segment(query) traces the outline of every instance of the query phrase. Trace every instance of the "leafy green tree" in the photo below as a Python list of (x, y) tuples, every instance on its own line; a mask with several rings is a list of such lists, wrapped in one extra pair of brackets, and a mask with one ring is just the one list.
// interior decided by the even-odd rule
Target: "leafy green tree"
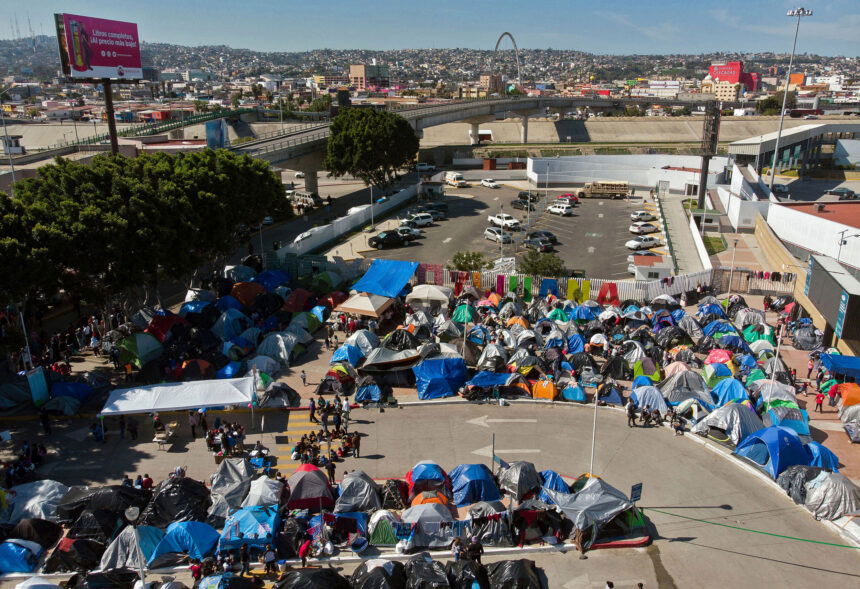
[(309, 105), (308, 110), (314, 112), (328, 112), (332, 104), (332, 99), (331, 95), (326, 95), (319, 98), (313, 100)]
[(395, 179), (397, 170), (413, 162), (418, 152), (419, 141), (408, 121), (396, 114), (380, 110), (365, 108), (351, 108), (340, 111), (331, 124), (325, 160), (325, 167), (333, 177), (351, 175), (362, 180), (367, 184), (386, 186)]
[(554, 253), (543, 253), (532, 250), (528, 250), (522, 257), (518, 265), (518, 269), (521, 273), (534, 276), (561, 276), (565, 274), (565, 268), (564, 263), (558, 255)]
[(199, 100), (195, 100), (193, 103), (194, 112), (199, 113), (204, 113), (209, 111), (209, 105), (203, 101)]
[[(779, 115), (782, 107), (783, 96), (783, 92), (781, 91), (765, 99), (758, 101), (756, 108), (757, 112), (764, 115)], [(793, 109), (796, 105), (796, 101), (795, 92), (789, 92), (786, 102), (786, 109)]]
[(447, 265), (448, 269), (458, 271), (478, 271), (488, 269), (491, 265), (484, 255), (479, 252), (467, 251), (460, 251), (455, 253), (450, 263)]
[(239, 94), (237, 94), (233, 96), (231, 100), (231, 104), (233, 108), (238, 108), (240, 104), (240, 99), (238, 95)]

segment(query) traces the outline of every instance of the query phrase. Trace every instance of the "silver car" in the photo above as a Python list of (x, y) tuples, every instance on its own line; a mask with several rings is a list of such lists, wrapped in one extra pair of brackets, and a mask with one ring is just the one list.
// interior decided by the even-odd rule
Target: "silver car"
[(510, 233), (504, 232), (501, 228), (495, 227), (489, 227), (485, 229), (484, 235), (485, 239), (497, 242), (506, 243), (512, 243), (512, 237)]

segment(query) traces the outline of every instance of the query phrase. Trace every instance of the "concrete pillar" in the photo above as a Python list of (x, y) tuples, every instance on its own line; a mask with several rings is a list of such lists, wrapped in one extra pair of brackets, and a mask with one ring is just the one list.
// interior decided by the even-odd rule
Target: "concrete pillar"
[(479, 123), (471, 123), (471, 127), (470, 134), (471, 145), (478, 145), (480, 142), (480, 137), (479, 135), (480, 131), (479, 127), (480, 127)]
[(528, 116), (521, 116), (521, 143), (528, 143)]
[(304, 180), (305, 185), (304, 190), (313, 193), (318, 193), (318, 171), (315, 169), (304, 170), (305, 177)]

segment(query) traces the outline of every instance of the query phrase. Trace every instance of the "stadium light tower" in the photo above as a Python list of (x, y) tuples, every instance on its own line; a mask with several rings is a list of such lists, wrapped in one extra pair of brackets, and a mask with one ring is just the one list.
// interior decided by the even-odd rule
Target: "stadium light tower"
[(813, 16), (813, 11), (800, 7), (787, 11), (786, 15), (790, 17), (796, 17), (796, 28), (786, 79), (780, 116), (778, 132), (774, 149), (774, 154), (771, 169), (769, 189), (772, 193), (775, 177), (778, 152), (784, 120), (788, 91), (790, 83), (790, 79), (796, 47), (801, 17)]

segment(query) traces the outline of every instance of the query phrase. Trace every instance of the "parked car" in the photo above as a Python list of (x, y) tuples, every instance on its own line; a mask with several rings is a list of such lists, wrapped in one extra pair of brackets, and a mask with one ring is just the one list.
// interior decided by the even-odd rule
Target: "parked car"
[(808, 114), (804, 116), (803, 119), (808, 120), (813, 120), (818, 119), (818, 116), (813, 114)]
[(645, 210), (639, 210), (631, 213), (630, 217), (633, 222), (651, 221), (656, 219), (656, 216), (650, 212)]
[(557, 199), (564, 199), (568, 201), (572, 205), (581, 203), (579, 197), (572, 193), (565, 193), (558, 196)]
[(416, 227), (424, 227), (429, 226), (433, 224), (434, 220), (433, 216), (429, 213), (425, 212), (414, 214), (412, 215), (406, 220), (414, 222)]
[(420, 229), (403, 226), (399, 226), (395, 231), (406, 241), (413, 241), (419, 238), (422, 234)]
[(493, 225), (509, 229), (519, 229), (520, 226), (520, 222), (510, 214), (502, 213), (488, 216), (488, 222)]
[(300, 171), (294, 174), (294, 177), (298, 179), (304, 179), (305, 177), (305, 173)]
[(500, 188), (500, 185), (493, 179), (482, 179), (481, 181), (481, 185), (488, 188)]
[(574, 210), (572, 206), (568, 204), (556, 203), (547, 208), (547, 213), (554, 214), (564, 216), (571, 216), (574, 214)]
[(407, 219), (401, 219), (400, 222), (399, 226), (401, 227), (405, 227), (409, 228), (416, 229), (418, 228), (418, 224), (415, 222), (411, 220)]
[(634, 234), (641, 235), (652, 233), (659, 231), (659, 228), (655, 225), (651, 223), (640, 222), (636, 222), (629, 226), (629, 232)]
[(851, 197), (855, 195), (854, 191), (846, 187), (837, 187), (827, 191), (826, 194), (833, 195), (841, 197), (846, 196)]
[(428, 201), (430, 202), (425, 202), (422, 206), (428, 210), (439, 210), (445, 212), (447, 216), (449, 206), (447, 202), (437, 201)]
[(431, 208), (424, 205), (421, 205), (410, 208), (407, 212), (408, 215), (416, 215), (424, 213), (430, 214), (434, 221), (443, 220), (447, 218), (446, 210)]
[(545, 230), (536, 230), (527, 234), (527, 239), (538, 238), (543, 238), (547, 240), (554, 245), (556, 245), (559, 243), (556, 235), (549, 231)]
[(384, 231), (370, 238), (368, 241), (368, 246), (378, 249), (382, 249), (385, 247), (399, 247), (405, 245), (406, 241), (397, 231)]
[(774, 184), (773, 187), (773, 193), (778, 194), (787, 194), (789, 193), (789, 189), (788, 185), (784, 184)]
[(511, 203), (511, 207), (514, 209), (533, 211), (535, 210), (535, 206), (526, 200), (515, 199)]
[(648, 249), (656, 246), (660, 244), (660, 241), (654, 237), (646, 235), (642, 235), (630, 240), (625, 243), (625, 247), (632, 250)]
[(262, 225), (267, 226), (271, 225), (275, 222), (274, 221), (273, 217), (269, 216), (265, 216), (262, 221)]
[(526, 200), (530, 202), (536, 202), (540, 197), (539, 193), (532, 191), (519, 191), (517, 198), (521, 200)]
[(484, 238), (492, 241), (504, 243), (512, 243), (512, 238), (511, 234), (504, 231), (500, 228), (496, 227), (489, 227), (485, 229)]
[(553, 250), (553, 244), (547, 239), (539, 237), (535, 237), (533, 238), (524, 240), (523, 244), (526, 248), (535, 250), (539, 252), (549, 252)]
[(427, 163), (420, 162), (415, 165), (415, 170), (420, 173), (424, 173), (431, 172), (435, 171), (436, 167), (434, 165)]
[(567, 205), (574, 206), (577, 204), (571, 200), (563, 197), (559, 197), (553, 204), (563, 204)]

